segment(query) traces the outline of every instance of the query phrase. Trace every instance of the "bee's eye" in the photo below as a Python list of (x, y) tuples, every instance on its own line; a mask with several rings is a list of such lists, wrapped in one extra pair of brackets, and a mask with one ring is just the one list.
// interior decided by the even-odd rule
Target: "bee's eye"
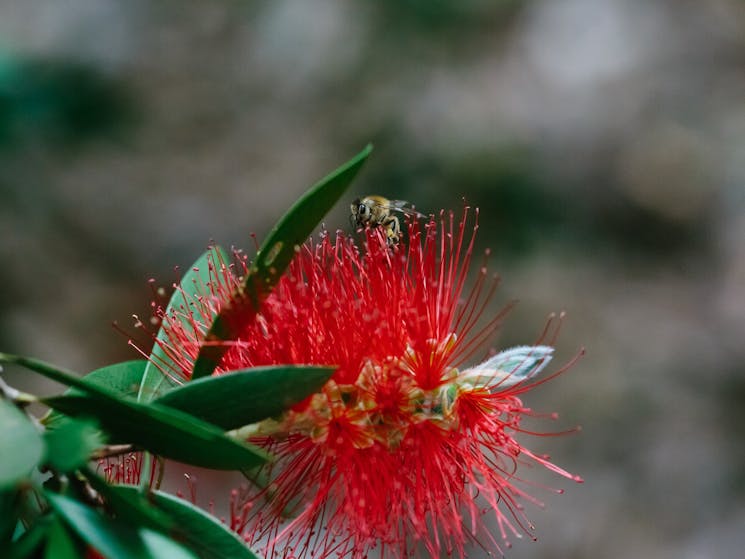
[(366, 205), (362, 204), (360, 204), (358, 208), (358, 212), (359, 214), (365, 216), (368, 210), (368, 209)]

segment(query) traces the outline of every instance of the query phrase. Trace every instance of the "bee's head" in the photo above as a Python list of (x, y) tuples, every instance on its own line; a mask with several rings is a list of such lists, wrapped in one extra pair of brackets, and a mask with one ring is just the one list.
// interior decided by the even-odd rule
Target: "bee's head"
[(370, 206), (363, 201), (358, 198), (353, 201), (351, 205), (351, 210), (352, 214), (357, 220), (358, 224), (362, 224), (366, 222), (370, 219), (371, 214), (371, 210)]
[(359, 198), (355, 198), (350, 205), (351, 212), (349, 216), (351, 225), (354, 227), (359, 227), (362, 223), (362, 215), (359, 209), (364, 206)]

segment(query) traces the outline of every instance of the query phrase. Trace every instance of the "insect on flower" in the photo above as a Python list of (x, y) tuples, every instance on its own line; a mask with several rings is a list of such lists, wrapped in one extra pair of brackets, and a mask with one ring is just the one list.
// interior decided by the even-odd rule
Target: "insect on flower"
[(399, 218), (392, 212), (399, 212), (409, 216), (426, 217), (411, 208), (408, 202), (401, 200), (392, 200), (376, 195), (369, 195), (359, 199), (355, 199), (350, 206), (350, 221), (355, 228), (383, 226), (388, 243), (392, 246), (397, 245), (400, 240), (401, 227)]
[[(257, 314), (248, 317), (215, 374), (254, 366), (278, 364), (333, 364), (339, 367), (322, 390), (279, 416), (241, 429), (247, 439), (266, 448), (278, 458), (265, 472), (272, 484), (234, 501), (232, 525), (249, 544), (262, 544), (268, 557), (362, 558), (374, 551), (382, 557), (408, 558), (421, 549), (434, 558), (445, 554), (465, 557), (470, 542), (498, 551), (512, 539), (534, 531), (522, 504), (537, 501), (525, 491), (521, 468), (536, 464), (573, 481), (582, 481), (529, 449), (522, 439), (530, 434), (522, 425), (524, 417), (537, 415), (521, 401), (529, 390), (562, 372), (564, 368), (543, 379), (536, 376), (551, 360), (556, 329), (552, 320), (533, 344), (500, 351), (475, 366), (467, 367), (501, 323), (510, 306), (489, 319), (482, 319), (498, 283), (482, 265), (471, 288), (467, 284), (477, 227), (467, 208), (459, 220), (445, 212), (424, 222), (407, 220), (409, 242), (391, 252), (391, 239), (398, 241), (396, 225), (382, 221), (383, 228), (368, 227), (359, 246), (350, 236), (325, 234), (304, 246)], [(168, 333), (161, 346), (178, 368), (171, 375), (187, 379), (199, 348), (199, 339), (185, 323), (197, 329), (228, 303), (239, 281), (228, 266), (215, 266), (216, 276), (209, 293), (188, 310), (192, 319), (184, 322), (178, 314), (160, 313)], [(368, 197), (351, 207), (362, 224), (381, 217)]]

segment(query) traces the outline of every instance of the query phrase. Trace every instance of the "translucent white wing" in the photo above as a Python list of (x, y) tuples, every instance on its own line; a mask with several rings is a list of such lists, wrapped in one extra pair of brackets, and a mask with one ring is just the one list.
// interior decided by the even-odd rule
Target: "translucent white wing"
[(385, 206), (390, 210), (397, 211), (402, 213), (406, 215), (414, 216), (418, 218), (423, 218), (427, 216), (417, 211), (413, 208), (409, 202), (402, 200), (390, 200)]
[(479, 364), (462, 372), (461, 375), (464, 380), (475, 386), (507, 388), (536, 375), (550, 362), (554, 349), (549, 346), (519, 346), (501, 352)]

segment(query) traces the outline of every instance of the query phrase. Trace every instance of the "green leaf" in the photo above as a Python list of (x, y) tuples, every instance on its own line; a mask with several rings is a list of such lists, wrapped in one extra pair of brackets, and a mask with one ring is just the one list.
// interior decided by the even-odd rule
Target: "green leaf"
[(160, 559), (164, 558), (173, 559), (197, 559), (197, 556), (190, 550), (161, 533), (146, 529), (140, 529), (140, 535), (147, 548), (153, 557)]
[(275, 416), (321, 389), (334, 372), (333, 367), (299, 366), (278, 366), (258, 367), (200, 379), (186, 384), (167, 393), (155, 401), (156, 403), (182, 410), (227, 430), (257, 422), (269, 417)]
[(5, 490), (0, 490), (0, 549), (5, 549), (11, 540), (14, 530), (18, 523), (18, 517), (16, 509), (19, 495), (17, 491)]
[(0, 353), (0, 361), (18, 364), (54, 380), (81, 390), (85, 395), (60, 396), (46, 399), (42, 402), (68, 415), (84, 415), (94, 417), (114, 439), (134, 444), (161, 456), (203, 467), (217, 469), (239, 470), (252, 467), (269, 460), (270, 456), (258, 448), (229, 438), (218, 428), (181, 411), (154, 404), (146, 405), (114, 394), (110, 389), (89, 384), (71, 372), (32, 358)]
[(116, 522), (102, 515), (94, 509), (85, 505), (70, 497), (60, 494), (46, 493), (46, 498), (52, 508), (73, 532), (109, 559), (131, 559), (137, 557), (148, 557), (144, 545), (135, 529), (121, 522)]
[(221, 429), (184, 412), (156, 404), (139, 404), (133, 401), (108, 400), (88, 395), (47, 398), (42, 402), (70, 416), (81, 415), (95, 417), (105, 431), (111, 434), (112, 442), (133, 444), (162, 457), (206, 468), (226, 470), (236, 470), (261, 464), (269, 459), (269, 455), (256, 447), (227, 437)]
[(193, 554), (168, 538), (145, 528), (137, 529), (123, 522), (116, 522), (102, 515), (97, 511), (69, 497), (60, 494), (46, 493), (46, 497), (51, 507), (65, 522), (67, 526), (86, 542), (109, 559), (142, 559), (167, 557), (176, 559), (195, 558)]
[(47, 430), (44, 434), (47, 449), (45, 461), (51, 468), (61, 472), (69, 472), (79, 468), (87, 463), (93, 451), (104, 443), (104, 437), (96, 423), (90, 420), (86, 421), (68, 419), (57, 422), (58, 427), (52, 430)]
[[(166, 513), (175, 521), (177, 528), (177, 535), (183, 537), (185, 542), (203, 559), (220, 559), (224, 558), (239, 559), (259, 559), (258, 555), (254, 554), (238, 536), (215, 518), (189, 502), (159, 491), (152, 491), (147, 496), (156, 508)], [(118, 486), (117, 490), (133, 493), (137, 493), (137, 488), (132, 486)]]
[[(368, 145), (357, 155), (312, 186), (289, 210), (274, 227), (260, 249), (252, 266), (252, 271), (264, 284), (275, 285), (295, 255), (297, 247), (305, 241), (324, 216), (336, 203), (347, 189), (372, 150), (372, 146)], [(257, 285), (247, 279), (245, 284), (248, 289)]]
[(79, 559), (81, 555), (78, 550), (75, 542), (62, 522), (57, 520), (50, 525), (45, 552), (44, 559)]
[[(141, 359), (121, 362), (116, 363), (102, 367), (93, 371), (82, 377), (88, 385), (104, 388), (117, 395), (128, 396), (135, 397), (137, 395), (148, 360)], [(69, 392), (74, 393), (74, 388)]]
[(44, 447), (41, 435), (37, 429), (24, 414), (15, 405), (4, 399), (0, 399), (0, 461), (0, 489), (4, 489), (12, 486), (18, 481), (26, 477), (42, 458), (44, 451)]
[[(219, 266), (221, 262), (227, 263), (230, 258), (227, 252), (219, 246), (215, 246), (204, 253), (191, 267), (184, 275), (180, 283), (180, 289), (174, 290), (166, 311), (167, 315), (178, 312), (184, 326), (189, 331), (193, 332), (192, 326), (188, 319), (191, 310), (198, 298), (205, 295), (204, 290), (206, 284), (215, 280), (214, 266)], [(148, 362), (145, 369), (138, 397), (140, 401), (147, 402), (177, 385), (173, 380), (162, 372), (156, 364), (167, 370), (172, 368), (173, 362), (166, 354), (158, 342), (168, 342), (168, 333), (162, 326), (158, 333)]]
[[(83, 377), (89, 384), (109, 389), (117, 394), (127, 396), (137, 396), (141, 384), (147, 361), (143, 360), (133, 360), (110, 365), (94, 370)], [(58, 412), (52, 411), (42, 419), (42, 423), (48, 428), (53, 429), (59, 425), (64, 416)], [(79, 394), (80, 392), (74, 389), (69, 389), (64, 394)]]
[(356, 156), (311, 187), (288, 211), (274, 227), (262, 245), (244, 281), (241, 292), (237, 294), (231, 305), (227, 305), (213, 321), (194, 365), (192, 380), (211, 375), (230, 346), (219, 342), (234, 339), (241, 324), (234, 319), (246, 315), (246, 310), (256, 312), (261, 302), (267, 297), (291, 262), (299, 246), (304, 243), (323, 217), (339, 199), (347, 189), (372, 150), (372, 146), (368, 145)]
[(31, 557), (36, 557), (36, 551), (47, 536), (53, 520), (50, 514), (40, 518), (26, 531), (21, 534), (18, 538), (14, 540), (6, 555), (2, 556), (10, 559), (27, 559)]
[(89, 469), (85, 471), (85, 475), (91, 485), (104, 499), (107, 505), (107, 510), (111, 510), (118, 519), (122, 519), (134, 525), (149, 528), (163, 532), (170, 533), (174, 527), (175, 522), (166, 514), (154, 508), (145, 494), (139, 491), (128, 491), (129, 488), (137, 488), (135, 486), (111, 485)]

